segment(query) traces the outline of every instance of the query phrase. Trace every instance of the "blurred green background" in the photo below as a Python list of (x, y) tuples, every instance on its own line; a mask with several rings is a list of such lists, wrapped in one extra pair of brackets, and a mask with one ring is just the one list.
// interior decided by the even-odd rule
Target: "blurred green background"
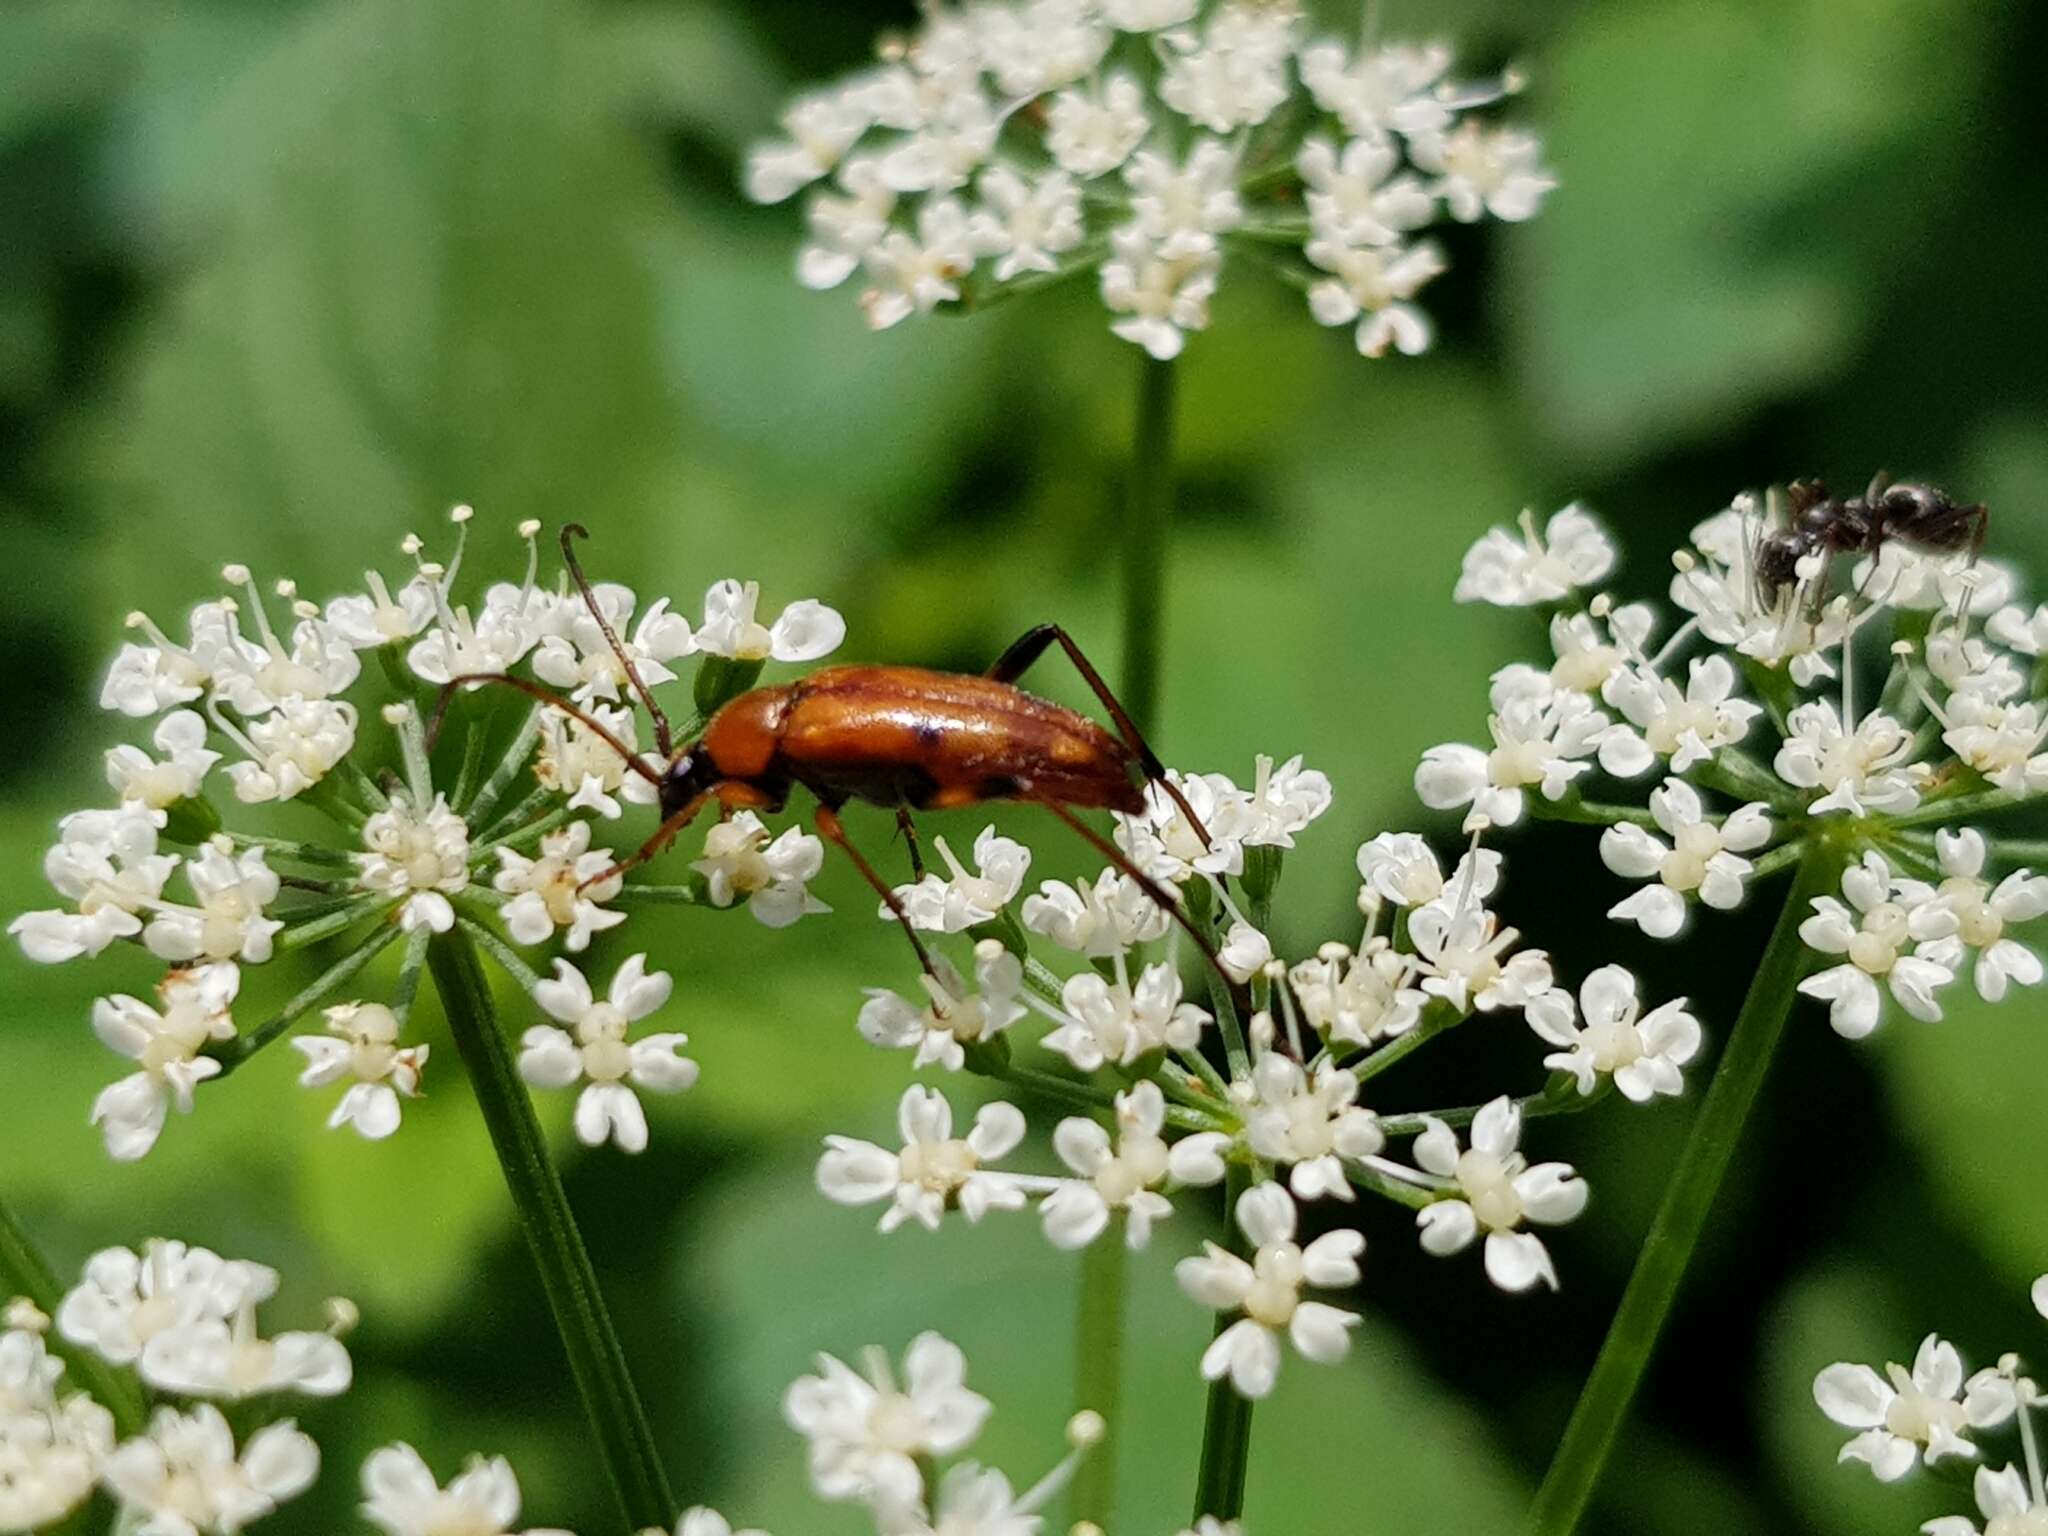
[[(847, 612), (850, 655), (977, 668), (1030, 622), (1058, 616), (1113, 667), (1115, 486), (1138, 362), (1083, 289), (869, 336), (849, 298), (795, 285), (796, 213), (744, 206), (733, 167), (797, 82), (849, 68), (908, 4), (551, 3), (547, 0), (13, 0), (0, 10), (0, 518), (5, 540), (4, 906), (45, 905), (36, 865), (60, 811), (103, 800), (97, 756), (124, 724), (92, 707), (125, 610), (177, 616), (236, 558), (325, 597), (461, 499), (479, 507), (478, 568), (514, 560), (517, 519), (588, 522), (593, 566), (691, 611), (716, 577), (758, 577), (770, 603), (816, 594)], [(1186, 361), (1162, 749), (1170, 762), (1248, 775), (1254, 752), (1305, 753), (1337, 782), (1337, 806), (1290, 862), (1280, 935), (1289, 954), (1350, 928), (1350, 849), (1374, 829), (1419, 825), (1408, 777), (1422, 747), (1482, 730), (1485, 675), (1543, 643), (1532, 619), (1449, 605), (1459, 552), (1491, 522), (1585, 497), (1629, 546), (1621, 590), (1654, 594), (1681, 532), (1741, 486), (1806, 474), (1925, 476), (1994, 507), (1994, 554), (2039, 563), (2048, 445), (2040, 275), (2048, 238), (2037, 105), (2048, 10), (1978, 0), (1615, 0), (1540, 7), (1386, 0), (1386, 30), (1455, 35), (1474, 70), (1520, 59), (1562, 188), (1536, 223), (1452, 236), (1453, 273), (1429, 290), (1443, 340), (1426, 359), (1370, 364), (1258, 274), (1235, 269)], [(1074, 1266), (1023, 1220), (885, 1241), (809, 1186), (821, 1133), (885, 1134), (904, 1070), (854, 1037), (860, 985), (911, 981), (901, 946), (836, 864), (823, 890), (851, 919), (773, 934), (738, 914), (650, 913), (625, 932), (672, 971), (703, 1083), (656, 1110), (655, 1148), (637, 1162), (573, 1147), (564, 1096), (544, 1107), (682, 1491), (780, 1533), (854, 1531), (856, 1517), (811, 1509), (777, 1399), (810, 1353), (948, 1330), (999, 1407), (982, 1449), (1022, 1483), (1059, 1454)], [(2024, 1285), (2048, 1264), (2048, 1021), (2029, 998), (1848, 1046), (1802, 1015), (1599, 1513), (1610, 1533), (1902, 1531), (1955, 1503), (1839, 1469), (1808, 1384), (1829, 1360), (1901, 1358), (1939, 1326), (1977, 1363), (2042, 1340)], [(607, 1530), (611, 1514), (452, 1050), (391, 1144), (329, 1134), (282, 1051), (209, 1094), (140, 1167), (109, 1166), (84, 1111), (117, 1064), (88, 1036), (88, 997), (152, 979), (134, 957), (41, 970), (0, 958), (0, 1185), (67, 1269), (97, 1246), (171, 1233), (282, 1267), (278, 1323), (310, 1321), (328, 1293), (360, 1301), (357, 1390), (304, 1414), (329, 1456), (321, 1488), (265, 1528), (322, 1531), (349, 1524), (354, 1466), (374, 1443), (408, 1436), (445, 1472), (470, 1448), (512, 1455), (535, 1522)], [(1556, 1240), (1562, 1295), (1499, 1298), (1472, 1263), (1424, 1259), (1400, 1211), (1369, 1207), (1362, 1344), (1342, 1371), (1290, 1365), (1255, 1434), (1249, 1518), (1264, 1536), (1509, 1528), (1569, 1409), (1686, 1124), (1691, 1104), (1546, 1126), (1536, 1144), (1587, 1171), (1594, 1207)], [(1617, 892), (1587, 837), (1532, 829), (1514, 839), (1506, 908), (1574, 974), (1616, 958), (1726, 1031), (1769, 911), (1706, 923), (1690, 948), (1659, 949), (1600, 916)], [(1197, 1234), (1190, 1214), (1139, 1265), (1119, 1536), (1175, 1529), (1192, 1486), (1206, 1317), (1174, 1294), (1167, 1265)], [(1539, 1046), (1515, 1025), (1467, 1032), (1388, 1082), (1381, 1108), (1420, 1107), (1537, 1081)], [(1025, 817), (1044, 874), (1084, 868), (1073, 840)], [(257, 1003), (292, 989), (281, 965), (247, 982)]]

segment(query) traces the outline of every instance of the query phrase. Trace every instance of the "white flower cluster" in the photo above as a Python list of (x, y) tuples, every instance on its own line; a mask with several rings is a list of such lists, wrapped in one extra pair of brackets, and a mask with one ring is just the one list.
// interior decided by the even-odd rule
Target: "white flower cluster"
[[(900, 1375), (880, 1348), (865, 1351), (860, 1372), (831, 1355), (819, 1355), (819, 1373), (797, 1379), (784, 1395), (784, 1417), (807, 1441), (812, 1490), (821, 1500), (864, 1504), (875, 1520), (878, 1536), (1029, 1536), (1041, 1527), (1038, 1511), (1065, 1485), (1080, 1457), (1101, 1439), (1105, 1427), (1099, 1415), (1083, 1410), (1067, 1424), (1068, 1455), (1022, 1494), (1001, 1471), (964, 1459), (939, 1473), (938, 1459), (957, 1457), (971, 1447), (992, 1410), (989, 1401), (966, 1386), (967, 1359), (956, 1345), (934, 1332), (914, 1338), (904, 1354)], [(723, 1520), (705, 1513), (703, 1529), (683, 1529), (678, 1536), (727, 1536)]]
[[(1977, 1466), (1973, 1490), (1983, 1526), (1962, 1515), (1932, 1519), (1919, 1527), (1925, 1536), (2029, 1536), (2048, 1525), (2048, 1500), (2035, 1418), (2044, 1405), (2040, 1388), (2023, 1370), (2019, 1356), (2009, 1353), (1967, 1377), (1956, 1348), (1932, 1333), (1920, 1345), (1911, 1368), (1889, 1363), (1881, 1374), (1869, 1366), (1839, 1362), (1819, 1372), (1813, 1386), (1815, 1401), (1830, 1421), (1858, 1432), (1841, 1449), (1839, 1460), (1864, 1462), (1880, 1482), (1896, 1482), (1921, 1464), (1980, 1459), (1982, 1438), (2016, 1420), (2023, 1465)], [(2048, 1274), (2034, 1281), (2032, 1297), (2036, 1310), (2048, 1319)]]
[(1315, 35), (1295, 0), (981, 0), (928, 4), (914, 33), (887, 41), (875, 66), (798, 98), (781, 117), (782, 136), (753, 149), (744, 172), (748, 196), (772, 204), (805, 192), (808, 236), (796, 263), (801, 282), (823, 290), (862, 274), (861, 305), (873, 327), (1065, 275), (1094, 271), (1115, 333), (1162, 359), (1178, 355), (1188, 332), (1204, 329), (1227, 251), (1241, 244), (1300, 284), (1319, 324), (1351, 327), (1362, 355), (1423, 352), (1432, 335), (1416, 294), (1446, 267), (1440, 248), (1417, 233), (1439, 220), (1530, 219), (1553, 186), (1534, 135), (1466, 115), (1517, 88), (1513, 78), (1477, 87), (1450, 82), (1451, 50), (1443, 44), (1348, 44)]
[[(353, 1375), (347, 1350), (331, 1332), (287, 1332), (266, 1338), (257, 1331), (256, 1308), (278, 1289), (275, 1270), (176, 1242), (151, 1241), (140, 1252), (111, 1248), (91, 1257), (80, 1283), (62, 1297), (53, 1325), (65, 1341), (114, 1367), (132, 1370), (152, 1392), (183, 1400), (185, 1407), (162, 1406), (123, 1439), (111, 1409), (83, 1391), (59, 1393), (63, 1365), (49, 1354), (43, 1336), (53, 1321), (23, 1301), (8, 1307), (0, 1354), (0, 1530), (53, 1529), (100, 1487), (120, 1508), (122, 1528), (171, 1536), (232, 1535), (310, 1487), (320, 1466), (317, 1446), (289, 1418), (266, 1421), (239, 1442), (220, 1407), (287, 1393), (326, 1397), (346, 1391)], [(335, 1301), (329, 1311), (345, 1321), (354, 1309)]]
[[(296, 1036), (308, 1088), (343, 1087), (328, 1122), (377, 1140), (400, 1129), (404, 1101), (419, 1093), (432, 1046), (407, 1039), (408, 1014), (430, 940), (465, 924), (560, 1026), (531, 1030), (520, 1066), (536, 1086), (584, 1085), (574, 1120), (581, 1138), (638, 1151), (649, 1134), (636, 1092), (678, 1093), (696, 1077), (674, 1034), (627, 1041), (628, 1029), (667, 997), (667, 980), (633, 959), (615, 973), (605, 1002), (566, 960), (543, 982), (516, 949), (555, 944), (575, 955), (627, 920), (622, 905), (650, 893), (622, 877), (623, 852), (596, 843), (593, 829), (631, 803), (653, 805), (662, 762), (637, 748), (644, 735), (627, 666), (650, 688), (677, 679), (676, 664), (699, 657), (699, 690), (728, 695), (748, 686), (766, 661), (810, 662), (836, 648), (845, 632), (838, 613), (809, 599), (767, 616), (755, 583), (715, 582), (695, 628), (661, 597), (643, 606), (629, 587), (600, 582), (590, 595), (537, 583), (536, 523), (520, 526), (529, 551), (524, 579), (490, 584), (473, 606), (458, 599), (456, 584), (471, 511), (458, 507), (456, 552), (444, 567), (411, 535), (403, 544), (416, 569), (402, 584), (366, 571), (364, 589), (316, 606), (290, 580), (276, 583), (277, 613), (245, 566), (227, 567), (228, 594), (197, 605), (178, 640), (140, 613), (101, 690), (102, 706), (150, 727), (150, 749), (125, 743), (106, 752), (106, 778), (119, 803), (65, 815), (43, 869), (63, 905), (16, 916), (8, 927), (32, 960), (58, 964), (132, 942), (168, 966), (153, 996), (106, 995), (92, 1005), (93, 1032), (134, 1068), (100, 1094), (90, 1113), (115, 1159), (141, 1158), (156, 1144), (171, 1111), (191, 1112), (197, 1087), (225, 1074), (320, 1007), (326, 1030)], [(693, 882), (658, 894), (720, 907), (741, 903), (775, 927), (824, 908), (807, 890), (824, 857), (820, 839), (791, 830), (775, 840), (747, 813), (709, 828)], [(508, 750), (492, 728), (498, 695), (453, 697), (439, 745), (429, 743), (407, 679), (440, 686), (465, 673), (509, 671), (527, 687), (560, 690), (602, 730), (536, 702)], [(235, 1019), (243, 969), (336, 937), (353, 947), (279, 1014), (252, 1026)], [(311, 808), (327, 827), (300, 841), (237, 828), (245, 807), (275, 800)], [(350, 998), (346, 986), (387, 944), (403, 942), (405, 960), (388, 999)]]
[[(1658, 939), (1681, 935), (1695, 906), (1736, 908), (1752, 883), (1814, 852), (1841, 868), (1840, 895), (1817, 895), (1799, 934), (1825, 964), (1800, 989), (1827, 1002), (1837, 1031), (1860, 1039), (1881, 1022), (1886, 994), (1914, 1018), (1940, 1019), (1939, 991), (1968, 970), (1978, 995), (1990, 1003), (2043, 979), (2043, 961), (2010, 930), (2048, 912), (2048, 879), (2032, 874), (1973, 822), (2048, 790), (2048, 703), (2028, 662), (2041, 654), (2048, 612), (2013, 606), (2014, 575), (1965, 551), (1922, 550), (1895, 536), (1839, 574), (1822, 555), (1802, 561), (1798, 580), (1779, 592), (1757, 577), (1757, 552), (1780, 525), (1763, 499), (1745, 495), (1694, 529), (1690, 547), (1677, 552), (1668, 596), (1683, 618), (1656, 650), (1650, 642), (1665, 620), (1650, 603), (1619, 604), (1599, 587), (1616, 567), (1615, 547), (1582, 507), (1566, 507), (1541, 528), (1525, 513), (1519, 534), (1496, 528), (1469, 550), (1455, 595), (1461, 600), (1549, 608), (1550, 663), (1510, 665), (1493, 675), (1490, 747), (1450, 744), (1426, 751), (1415, 782), (1426, 804), (1469, 809), (1469, 826), (1509, 826), (1529, 814), (1603, 825), (1600, 854), (1612, 873), (1641, 884), (1610, 911)], [(1859, 634), (1882, 615), (1892, 617), (1890, 668), (1875, 704), (1860, 711), (1854, 686)], [(1662, 773), (1644, 808), (1587, 801), (1582, 783), (1597, 770), (1622, 781)], [(1808, 691), (1833, 680), (1839, 696), (1808, 697)], [(1744, 678), (1763, 703), (1739, 696)], [(1708, 794), (1737, 801), (1716, 810)]]
[[(1576, 1218), (1588, 1189), (1567, 1164), (1530, 1162), (1521, 1149), (1525, 1118), (1590, 1104), (1610, 1084), (1636, 1102), (1678, 1093), (1702, 1034), (1681, 1000), (1643, 1011), (1635, 979), (1622, 967), (1602, 967), (1574, 997), (1490, 906), (1503, 877), (1500, 853), (1475, 845), (1450, 873), (1419, 834), (1382, 833), (1357, 850), (1364, 931), (1292, 963), (1277, 956), (1266, 928), (1284, 853), (1330, 809), (1333, 789), (1322, 772), (1261, 756), (1248, 788), (1221, 774), (1168, 774), (1139, 815), (1119, 816), (1114, 841), (1123, 858), (1091, 880), (1042, 882), (1026, 895), (1032, 853), (991, 826), (976, 839), (971, 864), (940, 845), (945, 867), (895, 892), (916, 928), (973, 941), (971, 972), (937, 955), (918, 995), (871, 988), (855, 1022), (873, 1045), (910, 1052), (913, 1068), (977, 1074), (1089, 1109), (1058, 1121), (1049, 1139), (1060, 1170), (1042, 1174), (1017, 1166), (1029, 1134), (1024, 1112), (1007, 1097), (982, 1103), (963, 1132), (949, 1094), (919, 1082), (903, 1093), (893, 1144), (830, 1135), (816, 1171), (821, 1192), (842, 1205), (879, 1207), (882, 1232), (1035, 1207), (1048, 1241), (1067, 1250), (1105, 1239), (1143, 1248), (1186, 1191), (1231, 1181), (1232, 1245), (1211, 1242), (1176, 1270), (1189, 1298), (1232, 1317), (1202, 1357), (1201, 1372), (1255, 1398), (1274, 1390), (1285, 1345), (1316, 1362), (1341, 1359), (1360, 1316), (1312, 1292), (1342, 1292), (1357, 1284), (1364, 1236), (1342, 1224), (1308, 1237), (1309, 1205), (1353, 1201), (1359, 1187), (1415, 1209), (1421, 1248), (1437, 1256), (1480, 1246), (1487, 1276), (1508, 1292), (1558, 1284), (1555, 1264), (1537, 1229)], [(1516, 1013), (1525, 1018), (1556, 1074), (1542, 1093), (1437, 1113), (1385, 1113), (1364, 1103), (1368, 1082), (1438, 1034), (1468, 1019)], [(1232, 986), (1211, 987), (1206, 1007), (1187, 998), (1179, 966), (1184, 933), (1147, 891), (1148, 882), (1215, 943), (1218, 965), (1252, 1004), (1245, 1016)], [(1016, 1065), (1016, 1042), (1032, 1019), (1058, 1072)], [(1390, 1141), (1414, 1137), (1411, 1161), (1387, 1155)]]

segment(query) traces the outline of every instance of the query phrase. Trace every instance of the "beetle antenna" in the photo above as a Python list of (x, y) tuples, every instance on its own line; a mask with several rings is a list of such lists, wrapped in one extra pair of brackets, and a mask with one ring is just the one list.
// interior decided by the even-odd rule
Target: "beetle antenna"
[(589, 712), (565, 698), (528, 680), (503, 673), (468, 673), (454, 676), (443, 686), (428, 724), (426, 739), (430, 752), (436, 742), (448, 707), (457, 690), (467, 685), (494, 684), (512, 688), (572, 718), (618, 753), (626, 768), (660, 789), (662, 776), (649, 767), (615, 732)]
[(571, 522), (564, 525), (560, 532), (560, 544), (566, 567), (584, 599), (588, 609), (621, 666), (634, 691), (648, 711), (654, 724), (658, 749), (665, 760), (674, 756), (672, 735), (668, 719), (639, 674), (631, 658), (606, 617), (574, 552), (572, 541), (576, 537), (588, 538), (590, 533), (583, 525)]

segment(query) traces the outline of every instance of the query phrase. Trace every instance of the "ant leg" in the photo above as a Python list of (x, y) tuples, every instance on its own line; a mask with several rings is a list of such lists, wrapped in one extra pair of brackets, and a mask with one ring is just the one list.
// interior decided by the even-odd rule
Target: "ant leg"
[(1083, 821), (1067, 806), (1056, 799), (1033, 795), (1021, 785), (1024, 798), (1049, 810), (1086, 841), (1124, 875), (1135, 882), (1150, 900), (1173, 919), (1190, 937), (1227, 985), (1234, 985), (1221, 966), (1217, 952), (1210, 939), (1191, 920), (1175, 895), (1138, 867), (1123, 850)]
[(936, 977), (936, 972), (930, 955), (893, 890), (849, 839), (836, 810), (820, 801), (814, 814), (814, 823), (820, 835), (843, 850), (882, 900), (900, 926), (915, 952), (921, 968), (926, 975)]
[(985, 675), (998, 682), (1013, 683), (1054, 643), (1058, 644), (1111, 718), (1122, 741), (1137, 759), (1146, 778), (1162, 788), (1206, 846), (1212, 846), (1208, 832), (1180, 790), (1166, 778), (1166, 769), (1104, 679), (1061, 625), (1049, 623), (1034, 626), (1003, 652)]
[(492, 684), (511, 688), (565, 714), (608, 745), (620, 756), (626, 768), (659, 788), (663, 777), (642, 762), (634, 749), (629, 747), (608, 727), (589, 712), (565, 698), (531, 681), (503, 673), (467, 673), (454, 676), (442, 688), (429, 721), (426, 737), (430, 751), (436, 741), (450, 703), (458, 689), (473, 685)]
[(908, 805), (898, 804), (896, 811), (898, 829), (908, 848), (914, 882), (921, 881), (926, 873), (920, 842)]

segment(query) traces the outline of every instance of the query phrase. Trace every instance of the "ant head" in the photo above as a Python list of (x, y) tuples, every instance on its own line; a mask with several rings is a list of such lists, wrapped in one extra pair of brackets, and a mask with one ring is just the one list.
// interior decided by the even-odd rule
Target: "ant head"
[(673, 756), (663, 774), (659, 790), (660, 813), (664, 819), (674, 815), (693, 799), (722, 782), (725, 777), (704, 747), (701, 738), (683, 745)]

